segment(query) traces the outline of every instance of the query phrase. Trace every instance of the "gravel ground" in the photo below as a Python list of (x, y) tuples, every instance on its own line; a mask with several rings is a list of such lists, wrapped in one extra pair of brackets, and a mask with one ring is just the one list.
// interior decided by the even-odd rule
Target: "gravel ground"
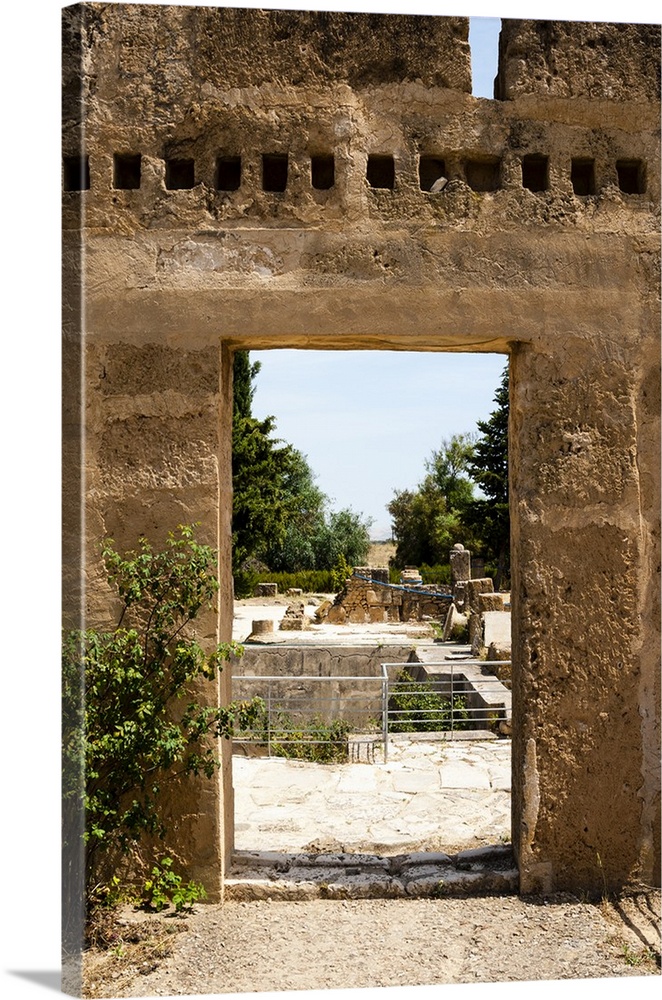
[[(619, 905), (582, 903), (569, 896), (529, 901), (515, 896), (454, 899), (368, 900), (281, 902), (260, 901), (198, 906), (180, 933), (170, 936), (171, 953), (162, 959), (146, 958), (144, 950), (127, 948), (125, 955), (88, 956), (85, 995), (98, 997), (169, 996), (300, 990), (347, 989), (422, 985), (647, 976), (659, 975), (659, 893), (648, 892)], [(156, 934), (174, 920), (162, 917), (150, 923)]]

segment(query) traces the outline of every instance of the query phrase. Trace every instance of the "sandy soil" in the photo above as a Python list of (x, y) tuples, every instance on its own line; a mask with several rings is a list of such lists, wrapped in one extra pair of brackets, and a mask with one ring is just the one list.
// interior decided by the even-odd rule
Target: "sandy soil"
[[(115, 954), (88, 956), (87, 997), (168, 996), (298, 990), (316, 990), (444, 984), (646, 976), (659, 975), (659, 892), (645, 892), (615, 904), (582, 902), (571, 896), (526, 900), (515, 896), (459, 899), (369, 900), (317, 900), (298, 902), (237, 902), (220, 905), (200, 905), (185, 920), (164, 916), (149, 919), (151, 949), (138, 945), (115, 949)], [(180, 932), (169, 936), (164, 929), (180, 926)]]

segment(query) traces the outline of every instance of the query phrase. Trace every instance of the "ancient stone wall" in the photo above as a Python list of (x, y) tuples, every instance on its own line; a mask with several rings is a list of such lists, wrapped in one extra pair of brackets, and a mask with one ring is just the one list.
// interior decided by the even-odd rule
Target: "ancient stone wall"
[(450, 594), (442, 594), (439, 587), (419, 585), (412, 587), (388, 584), (388, 570), (374, 569), (370, 567), (357, 567), (331, 605), (324, 609), (324, 617), (330, 624), (377, 623), (433, 620), (437, 622), (444, 621), (452, 598)]
[[(65, 598), (70, 618), (97, 621), (109, 614), (96, 548), (104, 534), (131, 545), (141, 530), (160, 537), (178, 521), (200, 521), (203, 538), (219, 546), (220, 612), (208, 639), (231, 636), (230, 356), (235, 348), (291, 348), (494, 351), (510, 355), (513, 666), (513, 837), (523, 891), (617, 887), (636, 879), (659, 880), (659, 88), (659, 26), (581, 25), (531, 21), (505, 23), (496, 101), (476, 99), (468, 91), (467, 20), (258, 12), (131, 5), (85, 4), (64, 10), (65, 76), (63, 157), (64, 253), (65, 458)], [(232, 788), (227, 754), (222, 782), (179, 804), (182, 842), (192, 872), (217, 893), (232, 841)]]

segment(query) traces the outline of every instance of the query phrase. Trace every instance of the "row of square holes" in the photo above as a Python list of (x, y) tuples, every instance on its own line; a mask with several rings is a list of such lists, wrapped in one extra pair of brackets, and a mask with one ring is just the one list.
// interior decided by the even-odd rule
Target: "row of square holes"
[[(500, 162), (498, 158), (466, 160), (465, 175), (470, 188), (478, 192), (496, 191), (499, 187)], [(113, 188), (128, 190), (141, 188), (141, 154), (115, 154), (113, 164)], [(262, 188), (269, 192), (284, 192), (287, 186), (288, 174), (288, 154), (262, 154)], [(522, 186), (534, 192), (549, 190), (548, 157), (538, 154), (529, 154), (522, 158)], [(392, 190), (395, 186), (395, 165), (393, 156), (370, 154), (367, 161), (367, 181), (372, 188)], [(639, 160), (618, 160), (615, 164), (620, 191), (627, 194), (644, 194), (646, 181), (644, 164)], [(195, 184), (194, 159), (165, 159), (165, 185), (168, 190), (192, 189)], [(64, 156), (64, 191), (86, 190), (90, 188), (89, 158), (85, 156)], [(588, 158), (574, 158), (571, 162), (571, 181), (575, 195), (583, 196), (596, 194), (595, 161)], [(216, 163), (215, 186), (217, 190), (229, 192), (238, 190), (241, 183), (241, 156), (219, 156)], [(335, 184), (335, 163), (333, 155), (314, 155), (310, 157), (312, 187), (318, 190), (329, 190)], [(421, 155), (419, 159), (419, 178), (421, 190), (430, 191), (437, 180), (445, 174), (445, 162), (440, 157)]]

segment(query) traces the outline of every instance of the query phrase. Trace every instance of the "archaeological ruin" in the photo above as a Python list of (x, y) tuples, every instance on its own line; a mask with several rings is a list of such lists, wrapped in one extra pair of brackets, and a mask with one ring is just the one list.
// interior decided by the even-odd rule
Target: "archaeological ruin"
[[(660, 25), (503, 20), (494, 100), (472, 97), (467, 18), (96, 3), (63, 10), (63, 329), (64, 409), (63, 578), (65, 623), (104, 624), (111, 616), (99, 545), (107, 535), (128, 550), (142, 532), (157, 544), (176, 524), (200, 522), (200, 537), (219, 551), (220, 604), (200, 627), (209, 644), (232, 637), (231, 472), (232, 357), (235, 349), (302, 349), (502, 353), (510, 362), (510, 478), (512, 577), (512, 840), (522, 894), (660, 883), (659, 396)], [(179, 857), (213, 899), (220, 899), (233, 846), (233, 793), (228, 746), (220, 777), (182, 785), (168, 808)], [(229, 673), (204, 691), (211, 703), (231, 699)]]

